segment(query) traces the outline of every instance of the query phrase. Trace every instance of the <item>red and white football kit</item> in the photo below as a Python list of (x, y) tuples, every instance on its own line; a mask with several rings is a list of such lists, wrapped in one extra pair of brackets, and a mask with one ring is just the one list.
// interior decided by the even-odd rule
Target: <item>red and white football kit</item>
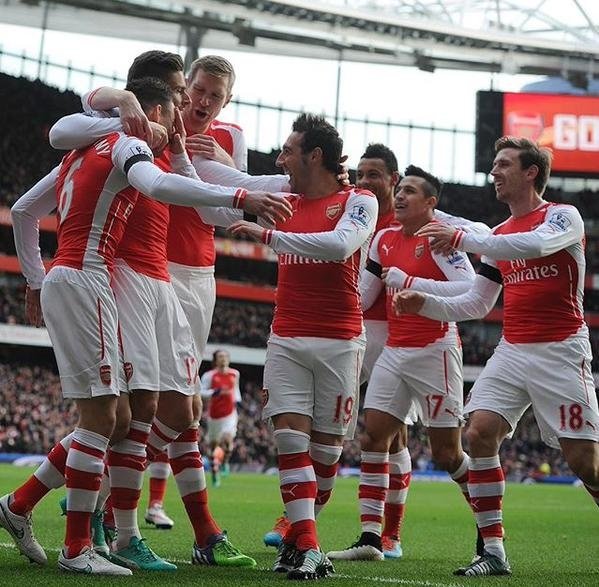
[(272, 332), (268, 342), (264, 374), (265, 400), (263, 415), (266, 419), (281, 413), (300, 413), (311, 417), (313, 431), (342, 435), (355, 425), (359, 376), (364, 345), (362, 318), (358, 287), (359, 273), (365, 259), (369, 240), (376, 223), (378, 204), (371, 192), (348, 187), (319, 199), (291, 196), (294, 213), (292, 218), (265, 233), (265, 240), (278, 255), (278, 282)]
[[(173, 286), (189, 322), (191, 327), (200, 360), (204, 352), (208, 338), (216, 299), (216, 286), (214, 276), (215, 251), (214, 238), (214, 226), (205, 222), (197, 211), (189, 207), (171, 206), (167, 248), (168, 268)], [(237, 125), (214, 120), (205, 134), (213, 137), (217, 142), (232, 158), (238, 170), (247, 171), (247, 149), (242, 129)], [(194, 163), (201, 159), (196, 157)]]
[(238, 417), (236, 404), (241, 401), (241, 396), (239, 386), (240, 375), (237, 369), (227, 368), (226, 370), (212, 369), (203, 374), (201, 378), (201, 393), (203, 397), (209, 398), (208, 417), (208, 442), (220, 442), (225, 434), (232, 438), (236, 437)]
[(397, 316), (391, 311), (390, 306), (394, 293), (417, 280), (421, 289), (454, 295), (468, 291), (474, 279), (475, 273), (466, 255), (457, 252), (447, 256), (432, 253), (427, 238), (405, 234), (401, 226), (393, 226), (380, 232), (373, 242), (366, 271), (371, 274), (371, 297), (378, 296), (383, 284), (380, 275), (381, 267), (391, 267), (386, 290), (389, 321), (389, 336), (383, 351), (375, 364), (365, 397), (364, 408), (387, 412), (403, 422), (410, 423), (413, 404), (417, 406), (424, 425), (430, 427), (460, 427), (462, 420), (463, 388), (461, 347), (455, 323), (432, 320), (418, 316)]
[(457, 233), (454, 245), (459, 249), (483, 255), (483, 266), (470, 293), (451, 299), (428, 297), (420, 313), (431, 318), (463, 320), (489, 310), (495, 302), (503, 284), (504, 292), (504, 320), (503, 337), (472, 389), (464, 411), (488, 410), (500, 414), (514, 430), (524, 411), (532, 405), (544, 442), (559, 449), (558, 438), (599, 440), (599, 413), (591, 370), (591, 351), (583, 311), (585, 259), (584, 254), (584, 223), (578, 211), (572, 206), (545, 202), (526, 216), (509, 219), (494, 229), (490, 236)]
[[(61, 379), (63, 395), (70, 398), (86, 398), (119, 393), (120, 365), (117, 332), (117, 310), (110, 282), (116, 249), (123, 235), (128, 218), (136, 202), (138, 194), (129, 184), (127, 173), (134, 164), (143, 161), (153, 162), (152, 153), (144, 142), (114, 132), (85, 149), (72, 151), (62, 160), (54, 191), (51, 185), (33, 195), (29, 192), (15, 205), (13, 213), (16, 220), (24, 214), (29, 214), (35, 225), (34, 232), (26, 228), (25, 233), (18, 229), (20, 248), (37, 247), (37, 252), (33, 256), (33, 274), (44, 274), (38, 244), (37, 219), (57, 206), (58, 214), (57, 240), (58, 246), (52, 267), (42, 284), (41, 300), (46, 325), (53, 344)], [(31, 262), (23, 265), (24, 272), (31, 275)]]

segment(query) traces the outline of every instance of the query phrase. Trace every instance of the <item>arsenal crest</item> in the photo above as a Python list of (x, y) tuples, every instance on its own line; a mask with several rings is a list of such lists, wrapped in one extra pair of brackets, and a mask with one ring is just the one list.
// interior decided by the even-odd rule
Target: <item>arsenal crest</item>
[(329, 206), (326, 210), (326, 214), (327, 218), (331, 220), (335, 218), (341, 213), (341, 209), (342, 209), (341, 203), (336, 203), (336, 204)]
[(100, 378), (103, 384), (107, 386), (110, 385), (111, 381), (111, 369), (110, 365), (102, 365), (99, 369)]
[(420, 258), (422, 255), (424, 251), (424, 245), (423, 243), (416, 245), (414, 253), (416, 258)]
[(129, 362), (125, 362), (123, 366), (125, 377), (127, 382), (129, 382), (133, 374), (133, 365)]
[(269, 398), (269, 394), (268, 389), (263, 388), (261, 391), (261, 399), (262, 407), (264, 408), (268, 402)]

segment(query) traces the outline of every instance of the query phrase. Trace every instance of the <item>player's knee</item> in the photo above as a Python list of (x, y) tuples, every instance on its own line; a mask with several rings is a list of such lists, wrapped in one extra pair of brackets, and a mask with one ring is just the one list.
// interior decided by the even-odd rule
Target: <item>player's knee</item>
[(586, 452), (580, 451), (573, 455), (568, 456), (567, 461), (569, 466), (575, 475), (581, 479), (586, 485), (596, 486), (599, 482), (599, 464), (596, 458)]
[(483, 451), (492, 454), (496, 454), (499, 448), (499, 442), (496, 433), (481, 426), (471, 425), (465, 431), (464, 436), (471, 451), (476, 453)]
[(129, 412), (126, 414), (122, 414), (118, 413), (117, 415), (115, 424), (111, 438), (111, 445), (116, 443), (124, 439), (127, 435), (129, 430), (131, 419), (131, 413)]
[(384, 452), (388, 451), (389, 441), (388, 437), (381, 432), (375, 429), (365, 429), (360, 438), (361, 442), (361, 450), (365, 451)]
[(447, 446), (438, 447), (432, 448), (432, 458), (439, 469), (451, 472), (456, 470), (461, 463), (462, 455), (458, 453), (454, 447)]

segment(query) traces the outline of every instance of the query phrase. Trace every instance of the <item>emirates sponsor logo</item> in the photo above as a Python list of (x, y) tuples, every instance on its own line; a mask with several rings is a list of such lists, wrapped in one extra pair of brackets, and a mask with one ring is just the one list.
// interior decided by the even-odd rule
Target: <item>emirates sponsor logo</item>
[(305, 257), (299, 255), (286, 253), (279, 255), (278, 259), (280, 265), (310, 265), (314, 264), (345, 263), (345, 260), (337, 261), (330, 261), (317, 259), (313, 259)]
[(327, 207), (326, 211), (326, 215), (328, 219), (333, 219), (337, 217), (341, 212), (342, 208), (341, 203), (338, 203)]
[(125, 362), (123, 366), (126, 381), (128, 382), (131, 380), (133, 373), (133, 367), (132, 363), (128, 362)]
[[(526, 267), (524, 260), (518, 260), (524, 262), (524, 267), (516, 270), (504, 276), (504, 285), (513, 285), (521, 283), (553, 278), (559, 276), (559, 269), (557, 264), (545, 265), (538, 265), (531, 267)], [(511, 261), (512, 270), (522, 266), (514, 265), (515, 261)]]
[(103, 384), (107, 386), (110, 385), (111, 381), (111, 369), (110, 365), (102, 365), (99, 369), (100, 380), (101, 380)]

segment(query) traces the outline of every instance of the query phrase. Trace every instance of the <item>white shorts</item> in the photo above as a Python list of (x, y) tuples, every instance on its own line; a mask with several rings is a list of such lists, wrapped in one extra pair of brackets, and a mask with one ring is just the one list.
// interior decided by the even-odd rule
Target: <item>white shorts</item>
[(365, 344), (363, 337), (347, 340), (330, 339), (314, 337), (281, 337), (271, 333), (267, 346), (264, 374), (263, 417), (268, 418), (284, 413), (297, 413), (312, 417), (312, 430), (337, 435), (346, 435), (352, 438), (355, 430), (358, 406), (359, 377)]
[(513, 431), (524, 412), (531, 404), (544, 442), (555, 448), (560, 448), (558, 438), (585, 439), (599, 441), (599, 410), (591, 368), (592, 357), (587, 328), (583, 328), (580, 332), (561, 342), (544, 343), (512, 344), (502, 338), (471, 390), (465, 408), (465, 414), (480, 410), (487, 410), (498, 414), (506, 420)]
[(137, 273), (121, 259), (116, 261), (113, 276), (113, 285), (118, 311), (125, 374), (129, 390), (166, 391), (175, 391), (188, 395), (196, 394), (199, 384), (198, 369), (199, 363), (190, 327), (171, 283), (159, 280)]
[(434, 343), (422, 348), (385, 347), (374, 368), (365, 396), (364, 409), (373, 409), (387, 413), (405, 423), (412, 423), (414, 406), (417, 407), (420, 418), (425, 426), (437, 428), (452, 428), (461, 427), (463, 423), (463, 370), (461, 349), (457, 345), (444, 343)]
[(235, 438), (237, 432), (238, 416), (237, 412), (235, 411), (228, 416), (216, 419), (208, 418), (207, 423), (208, 432), (207, 433), (209, 442), (220, 442), (225, 434), (231, 438)]
[(43, 282), (41, 293), (41, 303), (45, 322), (53, 347), (60, 375), (63, 397), (73, 399), (86, 399), (101, 396), (119, 394), (119, 373), (121, 366), (119, 352), (117, 326), (118, 322), (115, 300), (108, 279), (97, 274), (58, 265), (50, 270)]
[(374, 366), (384, 347), (388, 336), (388, 322), (377, 320), (364, 320), (365, 333), (366, 339), (366, 344), (360, 377), (360, 383), (363, 384), (369, 380)]
[(169, 262), (168, 267), (174, 289), (184, 311), (191, 328), (200, 362), (204, 353), (209, 335), (216, 298), (216, 284), (214, 276), (214, 267), (196, 268)]

